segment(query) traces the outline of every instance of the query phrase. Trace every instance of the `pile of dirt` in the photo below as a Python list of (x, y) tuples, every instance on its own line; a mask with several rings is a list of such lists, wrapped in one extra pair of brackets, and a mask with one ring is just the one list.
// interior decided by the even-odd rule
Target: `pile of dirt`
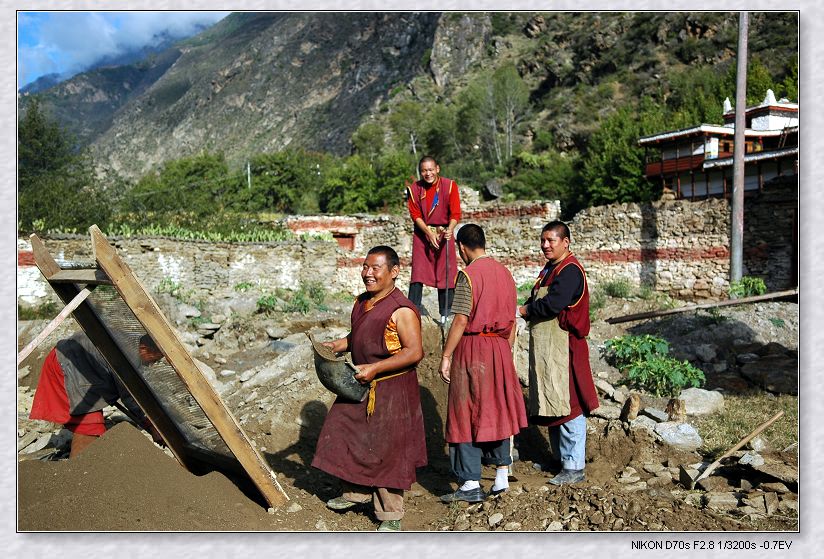
[(261, 505), (252, 500), (222, 473), (213, 472), (200, 477), (190, 474), (134, 427), (127, 423), (120, 423), (108, 431), (75, 459), (54, 461), (23, 460), (19, 465), (18, 529), (23, 530), (78, 530), (101, 531), (136, 530), (159, 531), (201, 530), (270, 530), (274, 528), (272, 518)]

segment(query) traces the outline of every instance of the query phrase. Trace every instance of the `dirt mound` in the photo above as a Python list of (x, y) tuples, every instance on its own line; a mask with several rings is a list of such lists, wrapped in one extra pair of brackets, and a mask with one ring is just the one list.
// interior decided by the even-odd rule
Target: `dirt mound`
[(129, 423), (121, 423), (112, 428), (75, 459), (55, 461), (24, 461), (19, 464), (18, 530), (78, 530), (101, 531), (136, 530), (160, 531), (201, 530), (270, 530), (274, 528), (272, 517), (224, 475), (214, 472), (198, 477), (188, 472)]

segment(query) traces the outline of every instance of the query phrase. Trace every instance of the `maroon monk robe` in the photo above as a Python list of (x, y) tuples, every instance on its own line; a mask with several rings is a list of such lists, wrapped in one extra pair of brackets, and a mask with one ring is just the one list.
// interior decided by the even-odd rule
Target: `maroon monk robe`
[(563, 417), (550, 417), (535, 416), (530, 418), (534, 424), (552, 426), (560, 425), (586, 412), (586, 414), (600, 407), (589, 361), (589, 352), (586, 338), (590, 330), (588, 282), (583, 267), (571, 253), (541, 281), (541, 286), (549, 286), (561, 270), (569, 265), (577, 266), (584, 277), (584, 289), (581, 297), (577, 302), (562, 310), (558, 316), (558, 323), (561, 329), (568, 332), (570, 357), (569, 362), (570, 372), (569, 376), (570, 414)]
[(472, 309), (463, 335), (456, 348), (451, 365), (446, 429), (446, 442), (453, 443), (499, 441), (510, 437), (528, 425), (523, 395), (516, 371), (508, 338), (514, 325), (517, 302), (516, 287), (510, 271), (490, 257), (482, 257), (475, 260), (462, 271), (470, 282), (472, 294)]
[[(318, 440), (312, 466), (351, 483), (367, 486), (409, 490), (416, 479), (415, 468), (427, 465), (424, 428), (416, 370), (412, 368), (408, 372), (376, 383), (375, 412), (367, 419), (367, 399), (359, 403), (337, 398), (327, 415)], [(392, 356), (385, 343), (385, 331), (393, 312), (402, 306), (418, 310), (397, 288), (367, 311), (366, 304), (370, 299), (362, 295), (357, 299), (352, 311), (350, 345), (353, 361), (356, 365), (380, 361)], [(399, 371), (380, 374), (377, 378), (393, 375)]]
[[(412, 269), (410, 282), (414, 283), (418, 282), (439, 289), (454, 288), (457, 271), (457, 257), (455, 248), (454, 235), (446, 243), (440, 242), (440, 249), (434, 249), (419, 228), (413, 225)], [(440, 177), (435, 184), (429, 185), (423, 180), (417, 181), (409, 187), (409, 199), (410, 214), (415, 216), (419, 213), (426, 225), (446, 227), (451, 219), (459, 219), (460, 215), (453, 215), (451, 199), (458, 197), (458, 186), (452, 179)], [(433, 209), (427, 199), (427, 190), (437, 189), (438, 202)], [(448, 250), (449, 270), (445, 269)]]

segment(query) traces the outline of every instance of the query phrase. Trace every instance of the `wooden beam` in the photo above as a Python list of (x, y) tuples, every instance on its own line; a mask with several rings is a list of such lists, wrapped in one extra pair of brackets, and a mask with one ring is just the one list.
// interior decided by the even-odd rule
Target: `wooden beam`
[(106, 275), (104, 271), (97, 269), (74, 269), (70, 270), (60, 270), (48, 279), (50, 283), (74, 283), (90, 285), (112, 285), (111, 281)]
[(91, 286), (91, 288), (87, 287), (80, 291), (60, 312), (40, 333), (37, 337), (28, 344), (17, 356), (17, 367), (30, 355), (32, 351), (42, 343), (91, 293), (95, 286)]
[(252, 445), (240, 426), (198, 367), (155, 302), (139, 280), (117, 254), (96, 225), (89, 228), (92, 239), (92, 248), (98, 264), (112, 280), (116, 289), (161, 350), (226, 444), (271, 506), (280, 506), (289, 500), (270, 468)]
[(750, 303), (794, 297), (798, 297), (798, 288), (790, 290), (737, 299), (731, 299), (718, 302), (688, 306), (671, 309), (660, 310), (609, 318), (604, 321), (610, 324), (615, 324), (675, 314), (697, 310)]
[[(130, 360), (122, 353), (107, 329), (88, 302), (84, 301), (74, 310), (74, 317), (85, 333), (98, 349), (155, 426), (174, 455), (183, 466), (190, 470), (197, 466), (189, 459), (186, 449), (188, 443), (173, 421), (167, 415), (156, 398), (134, 368)], [(36, 235), (32, 235), (31, 240), (35, 262), (43, 275), (48, 279), (60, 271), (59, 266), (46, 249), (42, 242)], [(67, 304), (71, 302), (81, 290), (77, 285), (65, 283), (49, 284), (60, 298)]]

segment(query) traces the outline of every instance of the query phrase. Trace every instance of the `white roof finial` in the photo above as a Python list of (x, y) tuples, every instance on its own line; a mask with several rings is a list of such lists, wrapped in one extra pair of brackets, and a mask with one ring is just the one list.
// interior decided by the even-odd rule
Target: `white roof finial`
[(777, 104), (777, 102), (774, 93), (771, 89), (767, 89), (767, 92), (765, 98), (763, 102), (764, 105), (772, 105)]
[(726, 97), (723, 104), (723, 112), (724, 114), (728, 113), (732, 111), (732, 106), (729, 97)]

